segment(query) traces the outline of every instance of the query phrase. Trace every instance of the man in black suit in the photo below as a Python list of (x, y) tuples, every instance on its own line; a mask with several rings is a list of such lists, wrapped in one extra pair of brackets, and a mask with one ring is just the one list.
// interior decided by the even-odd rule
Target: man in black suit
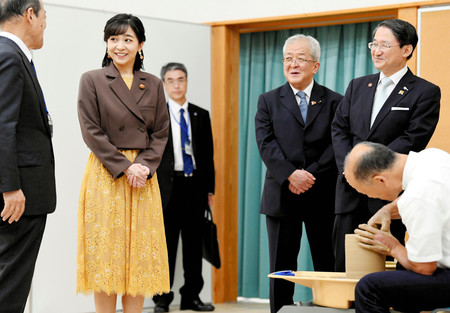
[[(261, 213), (266, 215), (266, 219), (269, 243), (270, 271), (296, 270), (302, 231), (302, 222), (304, 222), (310, 245), (315, 271), (334, 271), (334, 259), (331, 240), (334, 217), (334, 196), (337, 173), (331, 141), (331, 122), (342, 96), (315, 82), (312, 77), (319, 69), (320, 46), (317, 40), (310, 36), (294, 35), (286, 40), (283, 49), (284, 74), (288, 82), (282, 86), (260, 95), (255, 119), (256, 139), (261, 157), (267, 168), (261, 204)], [(293, 303), (294, 284), (280, 279), (270, 279), (270, 305), (272, 313), (277, 312), (282, 306)]]
[[(418, 40), (415, 28), (407, 22), (397, 19), (382, 21), (373, 32), (373, 42), (369, 43), (373, 63), (380, 73), (362, 77), (352, 80), (338, 109), (332, 125), (333, 146), (339, 171), (336, 193), (336, 217), (333, 234), (333, 241), (336, 259), (336, 271), (345, 271), (345, 234), (352, 233), (358, 225), (367, 221), (386, 202), (376, 199), (370, 199), (354, 190), (346, 181), (343, 172), (344, 159), (355, 145), (363, 141), (369, 141), (384, 144), (397, 153), (407, 154), (411, 151), (419, 151), (424, 149), (428, 143), (438, 122), (440, 105), (440, 91), (439, 87), (414, 75), (407, 67), (406, 62), (412, 55)], [(405, 229), (401, 222), (395, 221), (390, 230), (403, 244)]]
[(51, 121), (46, 108), (42, 92), (33, 67), (30, 50), (39, 49), (43, 46), (43, 35), (46, 24), (46, 16), (42, 0), (5, 0), (0, 2), (0, 153), (0, 191), (2, 195), (0, 202), (0, 313), (23, 313), (29, 292), (36, 261), (45, 226), (47, 214), (55, 211), (56, 201), (54, 166), (54, 158), (51, 140)]
[[(214, 306), (210, 304), (204, 304), (198, 296), (203, 287), (202, 268), (202, 245), (201, 228), (206, 206), (212, 206), (215, 183), (215, 178), (213, 156), (213, 143), (210, 119), (208, 111), (186, 101), (187, 81), (187, 69), (182, 63), (169, 63), (162, 68), (161, 73), (165, 90), (169, 96), (168, 107), (171, 122), (169, 138), (157, 174), (161, 192), (170, 271), (170, 285), (173, 286), (178, 240), (181, 232), (184, 276), (185, 280), (184, 285), (180, 288), (181, 300), (180, 310), (209, 311), (214, 311)], [(155, 312), (168, 312), (170, 304), (174, 296), (172, 290), (170, 293), (152, 297), (155, 303)]]

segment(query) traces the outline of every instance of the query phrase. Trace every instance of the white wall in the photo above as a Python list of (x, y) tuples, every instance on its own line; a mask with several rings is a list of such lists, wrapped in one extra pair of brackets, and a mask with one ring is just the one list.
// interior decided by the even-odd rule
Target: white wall
[(44, 3), (60, 4), (86, 8), (91, 8), (101, 10), (110, 10), (121, 11), (150, 17), (200, 23), (267, 17), (290, 15), (306, 13), (310, 13), (368, 7), (411, 2), (411, 0), (380, 0), (374, 1), (352, 0), (319, 0), (315, 1), (297, 0), (280, 0), (276, 1), (272, 0), (169, 0), (165, 1), (157, 0), (130, 0), (126, 1), (112, 0), (44, 0)]
[[(82, 73), (91, 69), (100, 68), (105, 48), (103, 40), (103, 29), (107, 20), (114, 15), (113, 13), (83, 9), (68, 8), (63, 6), (50, 4), (44, 1), (47, 14), (47, 26), (44, 47), (40, 50), (34, 52), (35, 63), (48, 108), (54, 120), (54, 144), (56, 163), (58, 202), (56, 212), (48, 217), (47, 226), (38, 260), (32, 288), (32, 313), (78, 313), (94, 311), (93, 298), (75, 294), (76, 280), (76, 248), (78, 195), (85, 164), (89, 152), (81, 138), (78, 121), (76, 107), (79, 79)], [(189, 75), (188, 100), (210, 110), (210, 30), (208, 26), (146, 18), (141, 18), (146, 29), (147, 41), (144, 46), (145, 61), (145, 70), (158, 76), (161, 66), (170, 61), (181, 61), (188, 67)], [(211, 268), (208, 263), (204, 263), (205, 288), (201, 296), (206, 302), (211, 300)], [(174, 290), (177, 292), (183, 279), (180, 264), (178, 264)], [(153, 306), (153, 302), (148, 299), (145, 306)], [(179, 303), (178, 297), (173, 303)]]

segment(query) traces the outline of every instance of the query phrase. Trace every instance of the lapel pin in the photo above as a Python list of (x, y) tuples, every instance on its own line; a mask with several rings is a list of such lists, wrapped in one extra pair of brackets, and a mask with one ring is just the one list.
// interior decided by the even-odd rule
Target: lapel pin
[(407, 91), (408, 91), (408, 88), (405, 86), (402, 88)]
[(316, 101), (311, 101), (311, 105), (315, 105), (316, 103)]
[(398, 93), (398, 94), (403, 95), (404, 94), (404, 90), (400, 90)]
[(194, 116), (197, 116), (197, 112), (194, 112)]
[(372, 82), (371, 84), (370, 82), (368, 85), (369, 88), (373, 86)]
[(145, 89), (145, 85), (144, 84), (140, 84), (139, 87), (140, 89), (144, 90)]

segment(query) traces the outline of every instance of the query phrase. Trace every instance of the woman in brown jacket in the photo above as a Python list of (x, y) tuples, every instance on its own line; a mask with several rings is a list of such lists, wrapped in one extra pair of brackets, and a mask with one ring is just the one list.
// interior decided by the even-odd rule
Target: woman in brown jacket
[(79, 88), (78, 113), (83, 139), (91, 151), (83, 178), (79, 202), (78, 248), (77, 265), (77, 292), (86, 293), (94, 292), (96, 313), (115, 313), (117, 294), (121, 294), (124, 313), (142, 312), (144, 297), (170, 291), (169, 274), (160, 195), (156, 174), (167, 140), (169, 123), (162, 83), (157, 77), (141, 71), (143, 56), (142, 49), (145, 39), (144, 27), (137, 17), (126, 14), (118, 14), (108, 21), (104, 30), (104, 37), (107, 47), (102, 69), (90, 71), (82, 75)]

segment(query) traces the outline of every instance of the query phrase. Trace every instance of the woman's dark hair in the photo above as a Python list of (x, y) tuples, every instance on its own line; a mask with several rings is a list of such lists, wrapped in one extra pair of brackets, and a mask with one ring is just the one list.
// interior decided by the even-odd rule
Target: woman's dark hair
[[(113, 17), (107, 21), (104, 30), (104, 41), (107, 42), (110, 37), (123, 34), (127, 31), (129, 26), (134, 31), (140, 44), (146, 40), (144, 27), (140, 19), (130, 14), (118, 14)], [(144, 69), (143, 64), (143, 60), (141, 60), (140, 56), (137, 52), (135, 59), (135, 62), (133, 68), (134, 71)], [(108, 56), (108, 52), (107, 50), (103, 59), (102, 68), (110, 64), (112, 60)], [(142, 55), (143, 57), (143, 51), (141, 51)]]

